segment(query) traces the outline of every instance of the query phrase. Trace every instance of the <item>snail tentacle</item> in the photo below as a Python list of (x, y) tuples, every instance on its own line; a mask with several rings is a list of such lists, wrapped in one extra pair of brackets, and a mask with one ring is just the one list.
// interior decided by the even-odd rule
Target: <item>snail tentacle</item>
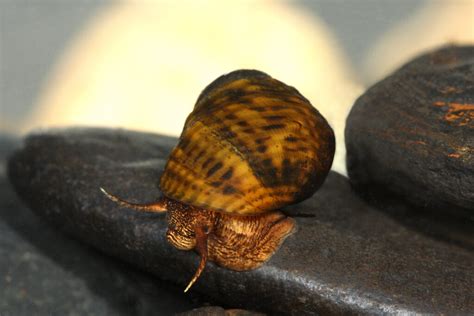
[(195, 250), (199, 253), (200, 257), (200, 262), (198, 268), (195, 273), (193, 277), (187, 286), (184, 291), (186, 293), (197, 280), (200, 276), (204, 269), (205, 268), (208, 256), (208, 237), (211, 232), (212, 228), (206, 225), (201, 225), (197, 224), (195, 229), (196, 239), (196, 243)]
[(158, 212), (158, 213), (167, 211), (166, 204), (165, 204), (163, 199), (160, 199), (160, 200), (156, 202), (140, 204), (134, 203), (129, 202), (118, 197), (106, 191), (104, 188), (100, 187), (101, 192), (108, 198), (123, 207), (131, 208), (139, 211), (150, 212)]

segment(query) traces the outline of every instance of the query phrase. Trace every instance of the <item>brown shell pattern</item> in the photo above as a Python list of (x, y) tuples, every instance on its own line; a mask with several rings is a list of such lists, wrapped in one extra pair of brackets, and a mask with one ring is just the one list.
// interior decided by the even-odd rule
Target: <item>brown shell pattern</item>
[(253, 215), (280, 208), (307, 198), (317, 190), (324, 180), (331, 166), (335, 147), (335, 143), (333, 131), (326, 121), (313, 106), (296, 89), (276, 80), (262, 72), (254, 70), (239, 70), (220, 77), (210, 84), (200, 95), (192, 113), (188, 117), (178, 144), (171, 153), (160, 182), (160, 188), (166, 196), (184, 203), (208, 209), (240, 215)]

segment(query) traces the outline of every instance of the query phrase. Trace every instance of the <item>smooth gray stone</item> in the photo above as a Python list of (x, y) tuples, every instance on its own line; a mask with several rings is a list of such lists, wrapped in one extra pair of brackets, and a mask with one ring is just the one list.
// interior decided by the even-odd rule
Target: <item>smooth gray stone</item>
[(135, 267), (110, 257), (85, 244), (73, 239), (48, 225), (21, 202), (5, 176), (6, 157), (11, 154), (14, 148), (20, 146), (20, 140), (12, 137), (0, 136), (0, 316), (59, 315), (171, 315), (189, 310), (202, 304), (195, 295), (183, 296), (181, 287), (160, 280), (150, 274), (139, 271)]
[[(474, 312), (474, 255), (472, 250), (432, 236), (414, 226), (407, 225), (390, 214), (367, 204), (353, 192), (347, 179), (332, 171), (321, 189), (311, 199), (284, 209), (289, 214), (297, 214), (298, 231), (286, 240), (278, 252), (261, 268), (246, 272), (231, 271), (209, 263), (200, 279), (190, 291), (202, 293), (211, 298), (214, 304), (274, 314), (406, 313), (465, 314)], [(158, 181), (168, 154), (176, 140), (163, 136), (119, 130), (93, 129), (69, 129), (28, 136), (24, 145), (9, 161), (9, 177), (19, 194), (33, 210), (71, 235), (107, 253), (144, 269), (163, 279), (172, 281), (184, 288), (197, 267), (198, 257), (195, 253), (177, 250), (167, 243), (165, 236), (166, 226), (165, 216), (138, 212), (118, 206), (103, 196), (99, 186), (132, 202), (154, 201), (159, 196)]]

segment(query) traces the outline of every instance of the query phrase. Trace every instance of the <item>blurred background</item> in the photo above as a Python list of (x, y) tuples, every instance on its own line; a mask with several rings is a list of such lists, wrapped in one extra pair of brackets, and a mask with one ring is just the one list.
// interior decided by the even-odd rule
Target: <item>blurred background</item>
[(345, 118), (354, 101), (366, 88), (418, 54), (444, 44), (474, 42), (474, 0), (434, 0), (398, 1), (394, 0), (312, 1), (188, 1), (184, 2), (141, 0), (118, 1), (60, 0), (29, 1), (23, 0), (0, 0), (0, 133), (21, 135), (36, 129), (57, 126), (85, 125), (117, 127), (155, 132), (170, 135), (178, 135), (201, 90), (218, 76), (239, 68), (255, 68), (297, 88), (329, 121), (335, 130), (338, 143), (334, 169), (345, 174), (343, 136)]

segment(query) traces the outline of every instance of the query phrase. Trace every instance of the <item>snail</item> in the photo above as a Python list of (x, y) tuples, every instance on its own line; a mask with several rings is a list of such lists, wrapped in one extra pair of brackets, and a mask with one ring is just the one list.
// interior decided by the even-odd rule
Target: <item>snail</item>
[(195, 283), (204, 269), (208, 260), (231, 270), (243, 271), (257, 268), (269, 259), (287, 237), (295, 231), (295, 220), (279, 211), (282, 207), (299, 202), (311, 196), (322, 184), (330, 169), (334, 155), (335, 143), (333, 131), (322, 115), (295, 89), (257, 70), (237, 70), (218, 78), (205, 88), (198, 98), (192, 113), (188, 116), (178, 143), (170, 154), (159, 183), (162, 195), (158, 201), (146, 204), (137, 204), (126, 201), (100, 188), (108, 198), (122, 206), (148, 212), (167, 212), (168, 229), (166, 235), (169, 243), (180, 250), (195, 250), (200, 256), (199, 266), (184, 292)]

